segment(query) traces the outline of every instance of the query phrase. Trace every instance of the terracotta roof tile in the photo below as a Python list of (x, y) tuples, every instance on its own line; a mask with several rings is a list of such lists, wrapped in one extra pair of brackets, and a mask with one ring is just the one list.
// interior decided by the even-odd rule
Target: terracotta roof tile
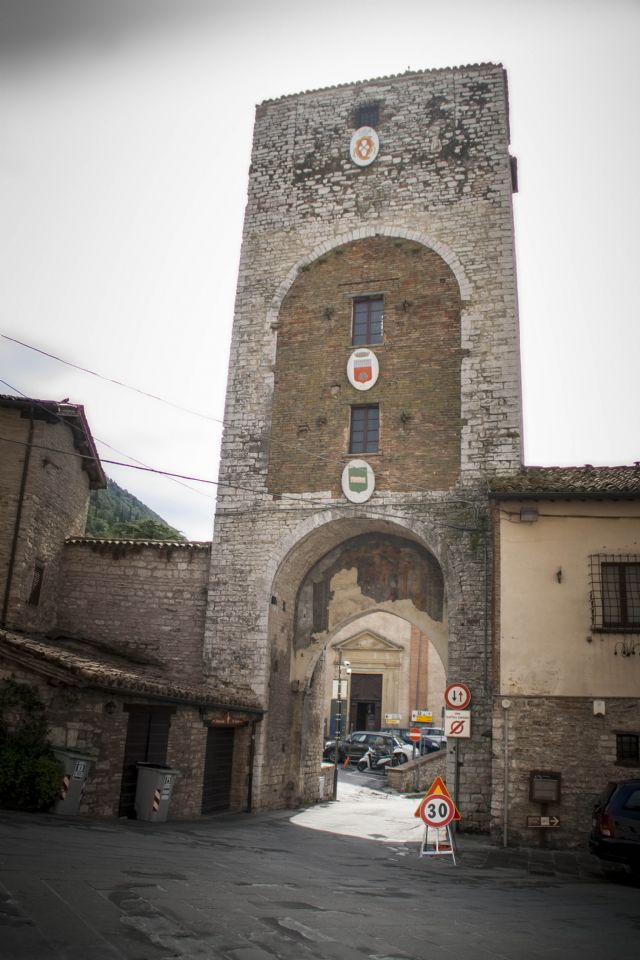
[(494, 477), (489, 486), (490, 495), (494, 498), (518, 496), (550, 498), (556, 495), (564, 498), (615, 499), (629, 499), (640, 498), (640, 466), (609, 466), (597, 467), (586, 465), (566, 467), (543, 467), (533, 466), (523, 467), (517, 474)]
[(77, 643), (74, 650), (66, 648), (57, 641), (37, 638), (2, 630), (0, 634), (0, 655), (29, 664), (34, 670), (52, 668), (68, 673), (78, 685), (112, 690), (121, 694), (138, 693), (157, 699), (163, 699), (227, 710), (261, 715), (264, 711), (254, 703), (244, 703), (221, 701), (222, 693), (202, 684), (180, 684), (169, 681), (162, 677), (136, 671), (134, 667), (115, 666), (112, 661), (97, 659), (93, 650), (91, 656), (77, 653)]

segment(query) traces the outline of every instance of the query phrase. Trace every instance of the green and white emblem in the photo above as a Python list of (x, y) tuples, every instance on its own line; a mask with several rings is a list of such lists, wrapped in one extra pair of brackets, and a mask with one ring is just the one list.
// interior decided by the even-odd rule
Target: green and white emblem
[(362, 460), (352, 460), (344, 468), (341, 482), (344, 495), (352, 503), (363, 503), (370, 499), (375, 489), (375, 476), (373, 470), (367, 462)]

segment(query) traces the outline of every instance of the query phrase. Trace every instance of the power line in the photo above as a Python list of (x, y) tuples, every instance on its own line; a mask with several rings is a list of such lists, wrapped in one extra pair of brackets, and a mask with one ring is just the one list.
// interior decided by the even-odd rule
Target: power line
[(97, 378), (129, 390), (143, 396), (150, 398), (184, 412), (197, 416), (203, 419), (223, 425), (223, 420), (208, 415), (174, 403), (164, 398), (123, 382), (106, 376), (81, 365), (72, 362), (5, 334), (0, 334), (2, 338), (61, 363)]
[[(252, 494), (257, 497), (272, 498), (272, 495), (265, 491), (241, 485), (167, 471), (155, 468), (112, 460), (102, 460), (103, 463), (154, 474), (211, 485)], [(318, 500), (305, 496), (280, 494), (278, 499), (290, 501), (298, 506), (311, 505), (321, 510), (347, 508), (351, 509), (357, 505), (350, 502), (340, 503)], [(6, 442), (54, 453), (65, 456), (69, 456), (84, 460), (94, 460), (90, 455), (73, 452), (20, 440), (0, 436), (0, 442)], [(406, 522), (407, 515), (394, 514), (371, 505), (367, 509), (369, 517), (384, 519), (399, 519)], [(433, 518), (431, 522), (435, 525), (452, 526), (445, 520)], [(445, 502), (435, 501), (434, 506), (449, 505), (463, 501), (454, 500)], [(408, 510), (423, 507), (423, 504), (406, 504)], [(250, 511), (233, 511), (237, 514)]]
[[(228, 422), (178, 405), (157, 395), (152, 394), (115, 379), (107, 377), (81, 365), (73, 363), (41, 349), (1, 333), (0, 337), (45, 356), (110, 383), (117, 385), (185, 412), (219, 424), (225, 427), (230, 426)], [(309, 458), (331, 466), (338, 466), (342, 469), (345, 465), (344, 460), (327, 457), (314, 451), (299, 443), (287, 443), (279, 438), (273, 445), (300, 453)], [(431, 494), (433, 490), (429, 488), (416, 487), (410, 492)], [(111, 449), (117, 450), (104, 441), (99, 441)], [(472, 501), (459, 500), (460, 503), (472, 503)], [(137, 459), (127, 454), (123, 454), (133, 460)]]
[[(44, 411), (50, 416), (54, 416), (60, 423), (64, 423), (64, 418), (50, 409), (43, 404), (27, 396), (25, 393), (2, 378), (0, 382), (30, 402), (34, 406)], [(91, 434), (96, 442), (113, 451), (128, 458), (143, 467), (147, 467), (148, 465), (127, 453), (116, 448), (107, 442)], [(211, 501), (216, 500), (202, 491), (191, 487), (176, 477), (168, 477), (173, 481), (188, 490), (206, 498)], [(104, 458), (100, 457), (101, 462), (107, 462)]]

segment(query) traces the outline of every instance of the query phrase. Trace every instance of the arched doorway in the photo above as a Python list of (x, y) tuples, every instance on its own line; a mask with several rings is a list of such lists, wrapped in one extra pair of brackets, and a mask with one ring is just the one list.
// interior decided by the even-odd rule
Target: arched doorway
[[(315, 798), (324, 732), (327, 727), (327, 688), (333, 681), (332, 655), (341, 644), (356, 652), (362, 678), (380, 676), (377, 719), (391, 713), (408, 722), (411, 709), (428, 706), (415, 701), (416, 683), (419, 695), (427, 696), (428, 684), (429, 652), (438, 672), (441, 698), (444, 682), (448, 643), (445, 582), (440, 562), (413, 530), (377, 517), (332, 520), (316, 528), (292, 546), (272, 578), (269, 626), (270, 650), (269, 699), (263, 733), (260, 769), (262, 802), (273, 806), (279, 790), (281, 803), (289, 806)], [(362, 717), (371, 704), (365, 689), (354, 707), (354, 721)]]

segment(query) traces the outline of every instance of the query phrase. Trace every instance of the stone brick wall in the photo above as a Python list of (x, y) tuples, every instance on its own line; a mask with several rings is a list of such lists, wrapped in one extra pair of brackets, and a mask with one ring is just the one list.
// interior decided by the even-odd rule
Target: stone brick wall
[[(122, 697), (110, 691), (80, 689), (58, 682), (53, 684), (47, 680), (17, 666), (0, 663), (0, 680), (10, 676), (34, 688), (46, 706), (49, 725), (49, 741), (53, 747), (67, 748), (96, 758), (91, 775), (85, 785), (79, 811), (80, 815), (109, 818), (118, 816), (124, 747), (127, 733), (128, 713), (123, 709), (125, 704), (142, 703), (141, 699), (131, 696)], [(197, 707), (177, 706), (171, 720), (167, 757), (167, 762), (181, 772), (175, 783), (169, 813), (170, 820), (200, 816), (201, 811), (206, 729)], [(245, 796), (237, 788), (233, 808), (239, 809)]]
[(560, 826), (546, 831), (548, 845), (554, 847), (585, 847), (591, 827), (591, 812), (594, 801), (608, 782), (639, 776), (640, 768), (619, 765), (616, 761), (616, 733), (640, 733), (640, 701), (635, 698), (608, 698), (604, 716), (594, 716), (592, 698), (536, 697), (511, 697), (507, 710), (502, 705), (502, 698), (497, 698), (494, 709), (494, 745), (492, 815), (492, 829), (497, 838), (503, 836), (505, 808), (505, 759), (504, 744), (505, 716), (508, 730), (507, 770), (508, 774), (507, 834), (509, 845), (537, 845), (540, 841), (540, 830), (526, 827), (527, 816), (540, 816), (540, 804), (529, 801), (529, 775), (534, 770), (557, 772), (561, 775), (561, 801), (557, 804), (549, 804), (547, 814), (560, 818)]
[[(445, 584), (449, 630), (448, 676), (471, 684), (477, 720), (460, 775), (467, 807), (465, 827), (488, 829), (491, 768), (490, 632), (487, 577), (492, 551), (484, 539), (486, 476), (513, 471), (520, 465), (520, 377), (505, 71), (498, 65), (478, 65), (367, 81), (263, 103), (257, 112), (232, 341), (205, 642), (207, 668), (230, 681), (245, 680), (269, 712), (257, 745), (256, 798), (267, 807), (291, 802), (317, 788), (316, 747), (305, 753), (302, 775), (298, 748), (287, 753), (283, 743), (321, 741), (321, 717), (310, 685), (319, 661), (317, 648), (292, 652), (293, 616), (300, 582), (315, 563), (350, 537), (374, 532), (404, 537), (429, 549), (441, 566)], [(429, 365), (426, 343), (406, 340), (396, 359), (386, 344), (379, 349), (381, 366), (395, 378), (395, 393), (380, 380), (384, 438), (380, 485), (367, 505), (348, 505), (337, 486), (345, 444), (347, 394), (345, 314), (336, 283), (377, 279), (387, 255), (395, 266), (385, 277), (402, 276), (411, 296), (392, 286), (388, 316), (397, 336), (408, 338), (416, 331), (402, 325), (403, 301), (414, 304), (416, 326), (434, 322), (445, 365), (419, 386), (403, 382), (412, 349)], [(380, 155), (369, 167), (357, 168), (348, 156), (356, 108), (366, 101), (380, 104)], [(424, 307), (436, 277), (446, 279), (436, 321)], [(415, 250), (423, 271), (418, 277), (407, 265)], [(411, 403), (403, 433), (399, 415)], [(331, 277), (325, 297), (322, 274)], [(306, 333), (318, 353), (307, 350)], [(422, 476), (409, 464), (415, 456)]]
[(70, 636), (101, 642), (122, 653), (131, 653), (170, 668), (171, 676), (197, 682), (202, 675), (202, 646), (209, 561), (209, 544), (171, 544), (84, 540), (80, 539), (66, 543), (60, 574), (60, 596), (58, 630)]
[[(54, 626), (56, 618), (58, 570), (66, 536), (79, 536), (84, 532), (89, 496), (89, 477), (80, 465), (70, 429), (63, 423), (52, 424), (35, 419), (20, 524), (18, 546), (14, 564), (6, 623), (11, 628), (44, 632)], [(20, 410), (0, 408), (1, 435), (19, 443), (2, 443), (0, 453), (0, 581), (3, 599), (18, 508), (19, 496), (29, 433), (29, 420), (21, 417)], [(36, 562), (45, 568), (38, 605), (28, 603), (33, 583)]]

